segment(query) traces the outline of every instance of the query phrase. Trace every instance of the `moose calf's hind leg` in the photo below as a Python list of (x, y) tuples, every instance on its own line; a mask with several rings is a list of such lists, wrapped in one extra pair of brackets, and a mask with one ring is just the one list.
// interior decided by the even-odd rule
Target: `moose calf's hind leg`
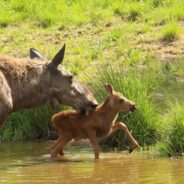
[(51, 150), (51, 156), (53, 159), (57, 158), (58, 154), (63, 155), (64, 155), (64, 154), (63, 150), (65, 145), (73, 138), (70, 137), (65, 137), (59, 140), (62, 140), (56, 144), (58, 145), (54, 145), (56, 146), (52, 148), (54, 149)]
[(55, 159), (56, 157), (57, 159), (58, 154), (61, 153), (62, 153), (63, 156), (64, 154), (63, 150), (64, 146), (64, 142), (62, 141), (56, 145), (52, 150), (51, 148), (51, 158)]
[(58, 144), (59, 144), (61, 140), (60, 136), (52, 145), (50, 148), (50, 150), (54, 149), (57, 145)]
[(137, 142), (133, 137), (129, 131), (127, 127), (124, 123), (120, 122), (118, 123), (116, 123), (113, 127), (112, 132), (116, 131), (116, 130), (120, 129), (124, 131), (128, 139), (131, 143), (131, 147), (129, 151), (130, 152), (131, 152), (139, 146)]

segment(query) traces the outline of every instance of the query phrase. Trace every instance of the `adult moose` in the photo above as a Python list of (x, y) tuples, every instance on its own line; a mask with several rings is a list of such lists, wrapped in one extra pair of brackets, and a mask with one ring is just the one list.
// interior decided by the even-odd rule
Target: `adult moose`
[(65, 44), (62, 49), (56, 54), (52, 61), (48, 62), (40, 61), (44, 59), (41, 54), (35, 49), (30, 49), (30, 59), (17, 59), (12, 57), (6, 56), (0, 56), (0, 127), (2, 127), (4, 121), (8, 114), (17, 110), (22, 109), (37, 107), (49, 103), (53, 104), (60, 103), (72, 106), (78, 111), (84, 114), (93, 109), (97, 106), (97, 102), (93, 95), (86, 87), (74, 80), (73, 75), (62, 68), (58, 66), (62, 63), (64, 56), (65, 48)]

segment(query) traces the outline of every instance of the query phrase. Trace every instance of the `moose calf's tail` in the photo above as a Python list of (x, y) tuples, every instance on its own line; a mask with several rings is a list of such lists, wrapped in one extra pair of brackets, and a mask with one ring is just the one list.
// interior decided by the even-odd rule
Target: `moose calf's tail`
[(59, 119), (60, 119), (58, 114), (54, 114), (51, 119), (52, 123), (57, 127), (58, 122), (59, 124)]
[(61, 121), (62, 123), (65, 117), (65, 111), (63, 111), (58, 113), (57, 113), (52, 116), (51, 120), (53, 124), (57, 127), (59, 127), (61, 125)]

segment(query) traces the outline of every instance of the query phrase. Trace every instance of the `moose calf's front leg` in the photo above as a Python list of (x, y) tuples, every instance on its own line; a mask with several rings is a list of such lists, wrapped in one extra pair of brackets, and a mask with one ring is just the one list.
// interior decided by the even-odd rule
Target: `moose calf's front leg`
[(95, 131), (88, 130), (87, 134), (88, 132), (88, 137), (92, 145), (95, 156), (95, 159), (99, 159), (99, 155), (100, 149), (99, 144), (97, 140), (96, 133)]
[(113, 127), (112, 132), (116, 131), (116, 130), (120, 129), (124, 131), (128, 139), (131, 143), (131, 149), (128, 151), (131, 152), (139, 146), (137, 142), (134, 138), (129, 131), (127, 127), (124, 123), (120, 122), (118, 123), (116, 123)]

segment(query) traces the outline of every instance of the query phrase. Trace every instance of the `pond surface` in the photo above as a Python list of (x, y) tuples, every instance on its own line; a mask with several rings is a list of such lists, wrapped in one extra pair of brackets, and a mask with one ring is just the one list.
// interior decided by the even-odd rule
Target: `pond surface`
[(6, 184), (21, 183), (26, 184), (28, 183), (33, 184), (37, 183), (52, 184), (52, 183), (69, 184), (75, 183), (76, 184), (117, 184), (115, 183), (124, 184), (184, 184), (184, 159), (157, 158), (153, 158), (150, 156), (143, 156), (123, 152), (119, 153), (112, 152), (100, 154), (100, 160), (94, 162), (92, 151), (90, 147), (68, 146), (65, 152), (67, 154), (67, 158), (65, 161), (55, 162), (50, 159), (49, 150), (49, 146), (53, 143), (48, 141), (49, 142), (26, 142), (22, 143), (0, 144), (0, 155), (1, 159), (0, 164), (0, 184)]

